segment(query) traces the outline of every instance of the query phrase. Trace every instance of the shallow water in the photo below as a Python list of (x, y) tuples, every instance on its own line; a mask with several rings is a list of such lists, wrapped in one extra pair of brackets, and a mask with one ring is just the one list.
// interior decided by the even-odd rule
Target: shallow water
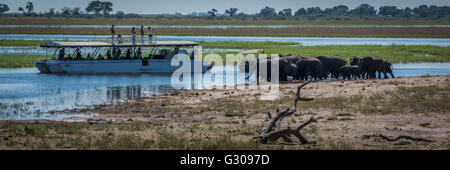
[[(180, 91), (171, 86), (171, 75), (163, 74), (145, 74), (91, 75), (72, 75), (42, 74), (35, 68), (20, 68), (16, 69), (0, 69), (0, 120), (21, 119), (49, 119), (54, 120), (68, 117), (95, 116), (93, 115), (52, 113), (58, 111), (73, 109), (92, 108), (96, 105), (108, 105), (123, 102), (127, 99), (144, 97), (171, 92)], [(394, 75), (398, 77), (404, 77), (430, 75), (446, 75), (450, 74), (450, 63), (415, 63), (411, 64), (393, 64)], [(228, 79), (223, 75), (246, 76), (242, 73), (238, 72), (238, 68), (231, 66), (222, 67), (216, 66), (209, 72), (205, 73), (205, 80), (201, 83), (189, 83), (189, 85), (197, 85), (197, 89), (206, 88), (212, 88), (217, 80), (222, 80), (228, 85), (241, 84), (246, 83), (240, 79)], [(212, 82), (206, 78), (210, 76)]]
[[(450, 38), (346, 38), (324, 37), (258, 37), (236, 36), (156, 36), (158, 40), (174, 40), (197, 41), (269, 41), (292, 42), (296, 42), (304, 46), (333, 45), (422, 45), (445, 46), (450, 46)], [(77, 41), (100, 40), (110, 40), (110, 36), (104, 35), (45, 35), (23, 34), (0, 34), (0, 39), (23, 40), (66, 40)]]
[[(85, 108), (92, 108), (96, 105), (109, 105), (123, 102), (127, 99), (139, 98), (171, 92), (180, 91), (171, 85), (171, 74), (113, 74), (91, 75), (69, 75), (47, 74), (41, 74), (35, 67), (31, 68), (4, 69), (0, 69), (0, 120), (11, 119), (54, 119), (49, 112)], [(230, 80), (223, 77), (224, 72), (233, 74), (243, 76), (243, 73), (239, 73), (236, 67), (230, 67), (213, 67), (211, 71), (205, 73), (205, 77), (210, 76), (211, 80), (217, 80), (221, 79), (229, 85), (238, 84), (242, 84), (242, 81), (236, 79)], [(181, 84), (173, 83), (179, 86), (196, 85), (197, 89), (208, 88), (212, 88), (215, 84), (210, 81), (204, 80), (203, 83), (183, 82)], [(55, 117), (63, 117), (69, 115), (59, 114), (55, 114)]]
[[(315, 26), (309, 25), (199, 25), (169, 25), (171, 26), (165, 25), (156, 25), (150, 27), (157, 28), (192, 28), (215, 29), (239, 28), (296, 28), (296, 27), (300, 28), (307, 27), (305, 28), (314, 27), (337, 28), (366, 28), (370, 27), (385, 28), (418, 28), (437, 27), (448, 28), (450, 25), (342, 25), (344, 26), (322, 25)], [(0, 28), (110, 28), (110, 25), (0, 25)], [(133, 27), (140, 28), (140, 26), (136, 25), (116, 25), (115, 28), (131, 28)]]

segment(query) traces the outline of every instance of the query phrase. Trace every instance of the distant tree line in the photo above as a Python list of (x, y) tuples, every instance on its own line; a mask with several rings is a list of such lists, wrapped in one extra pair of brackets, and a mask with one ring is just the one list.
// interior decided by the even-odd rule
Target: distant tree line
[(377, 10), (372, 6), (368, 4), (362, 4), (357, 7), (353, 9), (349, 9), (348, 6), (342, 5), (335, 6), (331, 8), (322, 9), (319, 7), (301, 8), (297, 10), (293, 13), (293, 10), (290, 8), (282, 9), (277, 13), (275, 9), (267, 6), (259, 11), (261, 12), (255, 15), (267, 18), (288, 17), (312, 17), (314, 18), (332, 16), (347, 16), (366, 17), (371, 16), (394, 17), (403, 17), (405, 18), (416, 17), (434, 19), (444, 18), (450, 16), (450, 10), (449, 6), (437, 6), (433, 5), (429, 6), (425, 5), (420, 5), (419, 7), (411, 8), (407, 7), (402, 9), (398, 8), (395, 6), (382, 6)]
[[(351, 10), (347, 5), (339, 5), (329, 8), (322, 9), (318, 7), (301, 8), (294, 11), (293, 9), (289, 8), (282, 9), (277, 12), (274, 8), (267, 6), (260, 10), (260, 12), (255, 14), (247, 14), (242, 12), (238, 13), (238, 8), (230, 8), (225, 10), (223, 14), (218, 13), (219, 11), (214, 8), (206, 12), (187, 15), (193, 17), (192, 15), (203, 17), (207, 17), (210, 19), (222, 18), (226, 17), (242, 19), (254, 18), (271, 19), (307, 18), (311, 19), (329, 17), (387, 17), (414, 18), (435, 19), (450, 18), (450, 10), (449, 6), (423, 5), (413, 8), (408, 7), (402, 8), (398, 8), (395, 6), (381, 6), (378, 10), (374, 7), (368, 4), (362, 4)], [(48, 12), (40, 13), (39, 14), (34, 12), (34, 6), (32, 2), (27, 2), (25, 7), (19, 7), (18, 10), (25, 16), (72, 17), (90, 17), (101, 16), (121, 18), (140, 17), (144, 16), (131, 13), (127, 14), (122, 11), (118, 11), (113, 15), (112, 2), (95, 0), (90, 2), (84, 11), (79, 7), (70, 8), (66, 6), (58, 11), (54, 8), (50, 8)], [(0, 4), (0, 15), (10, 10), (7, 4)], [(175, 16), (184, 16), (177, 12)], [(165, 16), (168, 14), (160, 15), (161, 16)]]

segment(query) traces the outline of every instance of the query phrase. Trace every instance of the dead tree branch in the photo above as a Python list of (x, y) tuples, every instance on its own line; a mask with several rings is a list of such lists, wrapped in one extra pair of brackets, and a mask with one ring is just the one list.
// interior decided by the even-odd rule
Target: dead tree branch
[(265, 143), (270, 140), (275, 141), (280, 138), (287, 142), (293, 142), (289, 137), (293, 135), (298, 138), (301, 144), (305, 144), (314, 143), (307, 140), (300, 132), (303, 128), (312, 123), (317, 121), (312, 117), (307, 121), (303, 123), (293, 130), (289, 127), (284, 129), (280, 129), (281, 127), (281, 121), (286, 117), (290, 116), (296, 112), (297, 105), (298, 101), (310, 101), (314, 98), (309, 98), (301, 97), (300, 94), (301, 89), (312, 81), (310, 80), (298, 86), (295, 96), (292, 108), (288, 108), (281, 111), (277, 110), (276, 115), (272, 117), (269, 111), (268, 115), (270, 120), (267, 125), (268, 126), (263, 127), (262, 131), (261, 131), (259, 136), (252, 138), (252, 140), (260, 142)]

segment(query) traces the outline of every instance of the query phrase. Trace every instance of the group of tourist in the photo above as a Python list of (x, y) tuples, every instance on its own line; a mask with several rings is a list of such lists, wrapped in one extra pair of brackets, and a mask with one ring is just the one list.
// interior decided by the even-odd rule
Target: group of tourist
[[(136, 35), (137, 35), (135, 27), (133, 26), (131, 30), (132, 39), (132, 43), (135, 44), (136, 42)], [(149, 26), (148, 27), (148, 33), (149, 39), (147, 40), (151, 43), (153, 38), (153, 34), (152, 33), (153, 29)], [(140, 27), (141, 41), (143, 44), (144, 42), (144, 26), (141, 25)], [(112, 25), (111, 28), (112, 42), (114, 45), (115, 29), (115, 25)], [(124, 42), (123, 38), (121, 34), (119, 34), (117, 38), (117, 44), (120, 44)]]
[(100, 53), (95, 59), (89, 52), (86, 57), (86, 58), (82, 57), (81, 52), (82, 51), (78, 48), (76, 49), (74, 59), (69, 53), (67, 57), (65, 57), (65, 49), (63, 48), (59, 51), (58, 60), (70, 61), (89, 60), (137, 60), (141, 60), (142, 58), (142, 51), (140, 47), (138, 47), (135, 51), (130, 48), (127, 49), (124, 56), (122, 56), (122, 52), (120, 48), (113, 47), (112, 52), (108, 49), (104, 58)]
[[(127, 49), (124, 56), (122, 56), (122, 51), (120, 48), (116, 47), (113, 46), (112, 51), (108, 49), (105, 55), (105, 57), (100, 54), (95, 58), (89, 53), (86, 57), (87, 58), (82, 57), (81, 52), (81, 51), (78, 47), (75, 52), (75, 57), (72, 57), (69, 53), (67, 57), (65, 57), (65, 50), (64, 48), (60, 49), (58, 57), (58, 60), (72, 61), (83, 60), (123, 60), (142, 59), (142, 51), (140, 47), (135, 50), (130, 48)], [(132, 43), (135, 44), (136, 42), (136, 31), (135, 27), (132, 27), (131, 34), (132, 32)], [(152, 31), (153, 29), (149, 26), (147, 27), (148, 31), (149, 39), (148, 39), (151, 44), (153, 36)], [(144, 43), (144, 26), (140, 26), (141, 42)], [(115, 30), (115, 25), (112, 25), (111, 28), (112, 39), (112, 43), (114, 44)], [(119, 34), (117, 37), (117, 44), (122, 44), (124, 41), (122, 35)]]

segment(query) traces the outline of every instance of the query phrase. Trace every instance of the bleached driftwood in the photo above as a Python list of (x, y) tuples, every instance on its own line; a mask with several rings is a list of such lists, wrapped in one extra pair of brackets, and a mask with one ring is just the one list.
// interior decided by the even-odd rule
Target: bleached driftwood
[(288, 108), (281, 111), (277, 110), (276, 115), (272, 117), (272, 115), (268, 112), (269, 121), (267, 126), (263, 127), (259, 135), (259, 136), (252, 138), (253, 141), (259, 141), (257, 142), (267, 143), (268, 140), (274, 141), (282, 137), (286, 142), (293, 142), (289, 137), (293, 135), (299, 139), (302, 144), (314, 143), (307, 140), (300, 132), (306, 126), (313, 122), (318, 122), (312, 117), (307, 121), (301, 124), (297, 127), (293, 129), (289, 127), (287, 128), (281, 129), (281, 121), (286, 117), (290, 116), (296, 112), (297, 103), (300, 101), (310, 101), (314, 98), (306, 98), (300, 96), (301, 88), (310, 83), (311, 80), (298, 86), (295, 96), (292, 108)]

